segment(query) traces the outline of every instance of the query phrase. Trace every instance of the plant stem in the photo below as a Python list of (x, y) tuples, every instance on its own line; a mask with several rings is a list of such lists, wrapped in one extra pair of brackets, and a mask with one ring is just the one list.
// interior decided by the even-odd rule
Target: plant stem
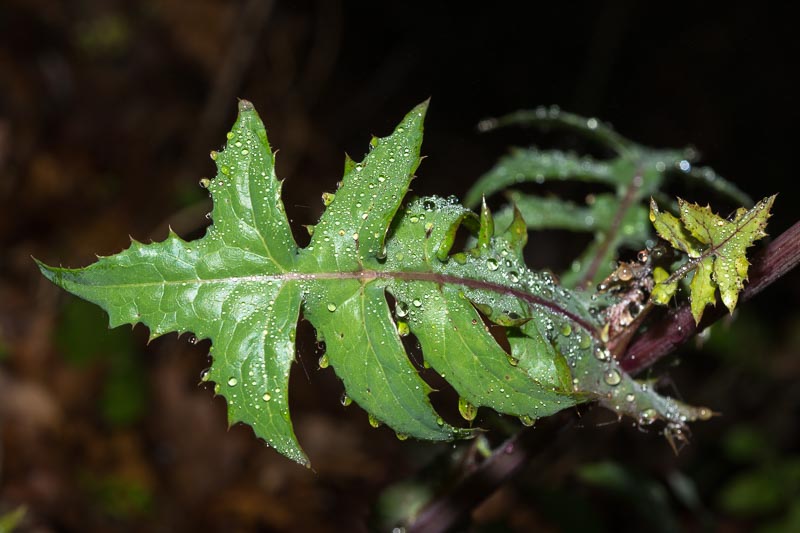
[(553, 440), (553, 431), (532, 427), (524, 428), (497, 447), (491, 456), (470, 471), (450, 490), (428, 504), (417, 517), (415, 521), (406, 528), (407, 533), (442, 533), (455, 530), (461, 530), (461, 526), (466, 526), (469, 518), (469, 513), (496, 490), (519, 473), (535, 458), (544, 465), (555, 459), (549, 455), (558, 454), (572, 434), (571, 430), (575, 424), (575, 418), (560, 422), (557, 435)]
[[(492, 455), (470, 472), (450, 490), (429, 503), (407, 530), (410, 533), (438, 533), (452, 530), (467, 519), (469, 511), (486, 499), (498, 488), (521, 472), (534, 457), (541, 458), (549, 452), (562, 449), (545, 436), (540, 428), (525, 428), (507, 440), (494, 451)], [(630, 373), (636, 373), (651, 365), (689, 339), (693, 335), (723, 316), (725, 310), (720, 305), (712, 312), (707, 312), (699, 328), (695, 324), (688, 304), (667, 315), (661, 322), (651, 328), (631, 345), (621, 363), (623, 368)], [(750, 270), (749, 283), (741, 293), (740, 300), (745, 302), (800, 264), (800, 222), (797, 222), (768, 245), (754, 258)], [(573, 424), (568, 422), (561, 427), (559, 438), (571, 434), (570, 430)]]

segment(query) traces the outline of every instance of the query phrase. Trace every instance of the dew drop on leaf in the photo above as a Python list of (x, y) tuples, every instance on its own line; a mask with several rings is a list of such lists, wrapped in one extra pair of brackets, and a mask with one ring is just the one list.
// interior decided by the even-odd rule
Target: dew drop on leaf
[(589, 335), (582, 331), (579, 337), (579, 347), (582, 349), (586, 349), (590, 347), (591, 343), (591, 339)]
[(486, 262), (487, 264), (487, 268), (491, 271), (493, 271), (497, 270), (498, 266), (498, 262), (494, 259), (493, 258), (489, 258)]
[(381, 423), (374, 415), (370, 414), (369, 413), (368, 420), (370, 425), (374, 428), (376, 428), (380, 427)]
[(333, 312), (335, 312), (337, 308), (337, 306), (333, 303), (329, 303), (327, 306), (328, 311)]
[(319, 367), (322, 369), (328, 368), (329, 364), (329, 362), (327, 354), (323, 355), (319, 358)]
[(601, 361), (606, 361), (610, 359), (609, 354), (607, 350), (599, 346), (595, 348), (594, 354), (597, 359)]
[(266, 402), (270, 401), (271, 399), (271, 395), (267, 392), (268, 393), (264, 393), (264, 396), (263, 394), (262, 399)]
[(644, 410), (639, 414), (638, 421), (639, 425), (648, 425), (652, 423), (656, 420), (657, 416), (655, 409), (649, 408)]
[(408, 305), (404, 302), (398, 301), (395, 307), (395, 312), (397, 316), (398, 317), (402, 318), (407, 316), (408, 314)]
[(523, 426), (529, 427), (533, 426), (535, 422), (535, 418), (525, 415), (519, 417), (519, 419)]
[(619, 371), (613, 368), (607, 371), (606, 371), (604, 375), (604, 379), (605, 383), (611, 386), (617, 386), (621, 381), (621, 375)]
[(409, 335), (410, 333), (410, 328), (408, 322), (404, 321), (398, 321), (397, 326), (398, 333), (401, 337), (405, 337)]
[(473, 421), (477, 414), (477, 408), (465, 399), (460, 397), (458, 402), (458, 406), (459, 412), (464, 419), (468, 421)]
[(340, 402), (342, 406), (346, 407), (352, 404), (352, 399), (345, 393), (343, 393), (340, 399)]
[(227, 384), (231, 387), (237, 386), (238, 382), (237, 378), (233, 377), (230, 377), (227, 382)]

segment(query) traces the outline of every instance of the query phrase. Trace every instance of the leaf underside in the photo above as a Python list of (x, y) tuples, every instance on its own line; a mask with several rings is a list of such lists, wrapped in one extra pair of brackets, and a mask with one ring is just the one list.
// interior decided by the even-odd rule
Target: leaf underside
[[(296, 325), (301, 312), (315, 328), (326, 349), (325, 358), (343, 382), (346, 394), (369, 413), (371, 420), (385, 423), (400, 435), (443, 442), (472, 434), (443, 420), (429, 403), (430, 388), (409, 360), (400, 336), (410, 331), (420, 343), (425, 362), (455, 388), (467, 413), (483, 406), (530, 421), (595, 398), (621, 415), (634, 416), (642, 425), (660, 419), (679, 431), (686, 421), (704, 417), (703, 411), (664, 397), (624, 373), (600, 340), (601, 324), (588, 296), (559, 286), (549, 274), (533, 272), (524, 265), (522, 251), (528, 236), (520, 211), (513, 211), (503, 230), (495, 233), (493, 218), (485, 204), (479, 216), (452, 200), (433, 197), (403, 201), (418, 164), (426, 102), (412, 110), (389, 137), (373, 139), (370, 152), (361, 163), (348, 161), (340, 188), (331, 196), (306, 248), (297, 247), (285, 213), (266, 131), (251, 102), (240, 101), (238, 117), (221, 152), (211, 152), (219, 172), (207, 185), (214, 202), (211, 225), (203, 238), (188, 243), (171, 232), (164, 242), (144, 244), (134, 241), (127, 250), (80, 269), (58, 268), (38, 263), (44, 275), (59, 286), (106, 309), (112, 325), (144, 323), (154, 338), (169, 332), (191, 332), (199, 339), (211, 339), (212, 364), (202, 380), (215, 382), (215, 392), (226, 398), (230, 423), (244, 422), (278, 451), (303, 465), (309, 463), (294, 434), (288, 406), (288, 379), (295, 352)], [(451, 249), (461, 225), (476, 235), (476, 246), (464, 251)], [(506, 328), (511, 352), (498, 345), (482, 318)], [(387, 294), (397, 303), (390, 309)]]

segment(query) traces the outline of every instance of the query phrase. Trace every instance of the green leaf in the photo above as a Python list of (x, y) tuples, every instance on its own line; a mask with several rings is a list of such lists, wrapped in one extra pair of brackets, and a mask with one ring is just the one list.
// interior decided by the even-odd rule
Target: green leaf
[(680, 220), (667, 212), (660, 211), (655, 201), (651, 199), (650, 218), (658, 234), (675, 248), (687, 254), (690, 259), (667, 279), (655, 280), (657, 284), (653, 292), (659, 291), (656, 303), (665, 304), (669, 298), (664, 299), (660, 295), (663, 288), (691, 272), (693, 276), (690, 286), (691, 294), (691, 310), (696, 323), (700, 323), (705, 307), (716, 302), (715, 296), (717, 288), (726, 307), (733, 312), (747, 276), (749, 263), (746, 257), (746, 250), (765, 235), (765, 229), (770, 209), (775, 199), (774, 195), (764, 199), (749, 210), (741, 207), (729, 221), (713, 213), (710, 208), (688, 203), (682, 199), (678, 200)]
[(595, 239), (560, 278), (565, 286), (584, 288), (605, 278), (615, 268), (619, 247), (641, 249), (651, 237), (651, 227), (647, 220), (646, 199), (658, 193), (666, 178), (674, 176), (700, 184), (746, 205), (753, 202), (737, 188), (706, 167), (696, 167), (692, 164), (697, 155), (693, 150), (659, 150), (639, 145), (619, 135), (610, 127), (593, 118), (582, 117), (553, 108), (540, 108), (532, 111), (522, 111), (481, 123), (481, 129), (486, 130), (509, 125), (523, 125), (546, 129), (564, 129), (584, 136), (614, 154), (608, 159), (598, 159), (557, 150), (515, 149), (479, 179), (467, 193), (465, 204), (475, 207), (480, 199), (523, 183), (543, 184), (549, 181), (578, 181), (594, 183), (608, 188), (608, 193), (587, 196), (585, 204), (515, 192), (507, 195), (510, 205), (499, 212), (495, 223), (500, 231), (509, 220), (514, 205), (521, 211), (529, 229), (561, 229), (594, 234)]
[[(425, 363), (445, 378), (459, 394), (468, 419), (482, 406), (529, 421), (591, 399), (645, 424), (663, 418), (670, 436), (682, 436), (686, 421), (704, 418), (706, 412), (664, 397), (625, 374), (603, 344), (596, 303), (587, 295), (560, 287), (549, 274), (533, 272), (522, 261), (527, 235), (519, 210), (513, 213), (505, 230), (496, 233), (492, 214), (484, 203), (479, 217), (453, 199), (417, 198), (402, 204), (418, 164), (426, 102), (412, 110), (389, 137), (372, 139), (370, 152), (361, 163), (347, 160), (340, 188), (331, 196), (306, 248), (299, 248), (293, 239), (280, 196), (281, 183), (275, 176), (273, 155), (262, 123), (250, 102), (240, 101), (238, 117), (223, 151), (211, 153), (219, 169), (216, 178), (206, 182), (214, 202), (213, 221), (203, 238), (189, 243), (171, 232), (165, 241), (146, 245), (133, 241), (129, 249), (82, 269), (55, 268), (38, 263), (44, 275), (59, 286), (106, 309), (112, 326), (142, 322), (155, 338), (170, 331), (193, 332), (198, 339), (212, 339), (212, 364), (202, 380), (215, 382), (215, 392), (227, 398), (229, 422), (244, 422), (278, 451), (300, 463), (309, 464), (294, 435), (288, 404), (288, 375), (295, 353), (295, 329), (301, 311), (326, 347), (321, 367), (331, 366), (344, 383), (346, 396), (366, 410), (373, 425), (386, 424), (403, 437), (448, 441), (473, 433), (445, 422), (429, 403), (430, 386), (421, 378), (406, 352), (400, 337), (412, 333), (420, 343)], [(508, 354), (495, 339), (484, 318), (512, 333)], [(476, 245), (468, 250), (452, 249), (461, 226), (474, 235)]]

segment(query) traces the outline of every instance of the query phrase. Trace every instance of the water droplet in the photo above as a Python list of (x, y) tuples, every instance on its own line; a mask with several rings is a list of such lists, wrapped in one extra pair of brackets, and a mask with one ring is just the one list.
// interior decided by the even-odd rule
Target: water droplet
[(238, 383), (238, 382), (237, 378), (233, 377), (230, 377), (227, 382), (228, 386), (233, 387), (237, 385)]
[(579, 337), (579, 347), (582, 349), (586, 349), (590, 347), (591, 343), (591, 339), (589, 335), (582, 331)]
[(374, 415), (370, 414), (369, 413), (368, 418), (369, 424), (374, 428), (376, 428), (380, 427), (381, 423)]
[(444, 419), (441, 417), (437, 417), (436, 421), (439, 426), (443, 426), (444, 424)]
[(335, 312), (337, 308), (337, 306), (333, 303), (328, 303), (327, 305), (327, 309), (331, 312)]
[(536, 419), (530, 416), (526, 415), (521, 415), (519, 419), (523, 426), (529, 427), (533, 426), (536, 420)]
[(464, 419), (468, 421), (473, 421), (477, 414), (477, 408), (465, 399), (460, 397), (458, 402), (458, 406), (459, 412)]
[(198, 343), (198, 339), (193, 335), (191, 336), (190, 336), (188, 340), (190, 344), (195, 345)]
[(628, 402), (634, 402), (635, 398), (635, 396), (633, 393), (629, 393), (625, 396), (625, 400)]
[(212, 160), (216, 161), (216, 160), (218, 156), (218, 152), (213, 150), (212, 150), (209, 155)]
[(596, 118), (589, 118), (586, 123), (587, 128), (591, 130), (593, 130), (597, 128), (598, 124), (598, 122)]
[(412, 303), (415, 307), (420, 307), (422, 306), (422, 302), (418, 299), (414, 299)]
[(199, 182), (200, 187), (206, 189), (211, 185), (211, 181), (207, 178), (201, 178)]
[(639, 425), (648, 425), (653, 423), (657, 419), (657, 414), (656, 410), (652, 408), (644, 409), (639, 415), (638, 420)]
[(561, 334), (566, 337), (570, 336), (572, 332), (572, 328), (570, 324), (566, 323), (563, 323), (560, 329)]
[(601, 361), (607, 361), (610, 359), (610, 355), (608, 351), (601, 347), (599, 346), (595, 348), (594, 354), (597, 359)]
[(343, 393), (340, 399), (340, 402), (342, 406), (347, 407), (352, 404), (352, 399), (345, 393)]
[(319, 359), (319, 366), (321, 369), (325, 369), (329, 366), (329, 362), (327, 354), (323, 354)]
[(401, 433), (397, 432), (396, 435), (397, 439), (401, 441), (404, 441), (408, 439), (408, 435), (404, 433)]
[(207, 369), (203, 371), (201, 375), (201, 382), (207, 382), (210, 378), (210, 371), (211, 370)]
[(621, 375), (619, 371), (612, 368), (605, 372), (603, 379), (604, 379), (605, 383), (611, 386), (617, 386), (621, 381)]
[(493, 271), (497, 270), (498, 266), (498, 262), (494, 259), (493, 258), (489, 258), (486, 262), (487, 264), (487, 268), (491, 271)]
[(698, 419), (702, 421), (706, 421), (710, 419), (713, 415), (713, 413), (710, 409), (705, 407), (702, 407), (698, 409), (697, 414)]
[(509, 280), (513, 283), (517, 283), (519, 280), (519, 276), (517, 272), (512, 271), (508, 273), (508, 276)]
[(262, 397), (263, 401), (268, 402), (271, 400), (271, 396), (267, 391)]
[(405, 321), (398, 321), (397, 326), (398, 333), (401, 337), (405, 337), (409, 335), (410, 333), (410, 328), (407, 322)]
[(396, 316), (402, 318), (407, 316), (408, 314), (408, 306), (405, 302), (399, 301), (396, 303), (395, 310)]

